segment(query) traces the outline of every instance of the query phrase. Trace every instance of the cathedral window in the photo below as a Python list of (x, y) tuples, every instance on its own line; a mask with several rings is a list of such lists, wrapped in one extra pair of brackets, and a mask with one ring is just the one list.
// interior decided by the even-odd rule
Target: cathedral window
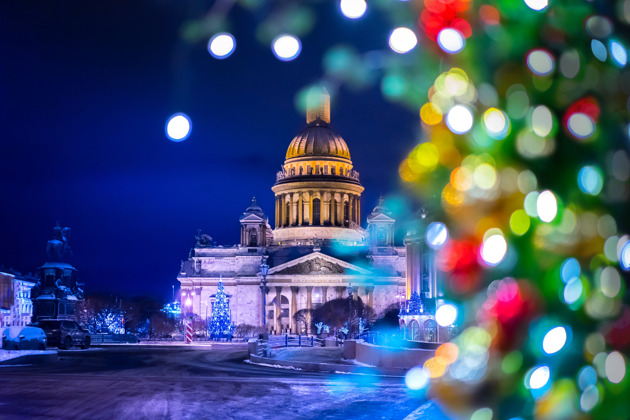
[(377, 246), (387, 246), (387, 233), (385, 228), (384, 227), (380, 227), (377, 231)]
[(319, 198), (315, 198), (314, 200), (313, 198), (313, 225), (320, 225), (321, 223), (321, 202)]
[(256, 247), (258, 244), (258, 237), (256, 229), (250, 229), (249, 238), (249, 246), (252, 247)]

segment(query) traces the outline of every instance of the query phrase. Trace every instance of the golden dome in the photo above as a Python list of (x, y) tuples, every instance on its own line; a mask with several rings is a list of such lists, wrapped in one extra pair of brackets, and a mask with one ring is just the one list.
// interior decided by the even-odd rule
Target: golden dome
[(337, 134), (329, 127), (330, 119), (330, 97), (327, 91), (322, 87), (314, 87), (309, 93), (307, 100), (307, 104), (306, 121), (308, 125), (301, 133), (294, 137), (287, 151), (286, 159), (305, 157), (336, 157), (350, 159), (350, 155), (348, 147), (342, 137)]
[(324, 157), (329, 156), (350, 159), (350, 154), (349, 149), (343, 138), (334, 132), (327, 124), (320, 120), (316, 120), (310, 124), (299, 134), (293, 139), (287, 150), (286, 159), (302, 157)]

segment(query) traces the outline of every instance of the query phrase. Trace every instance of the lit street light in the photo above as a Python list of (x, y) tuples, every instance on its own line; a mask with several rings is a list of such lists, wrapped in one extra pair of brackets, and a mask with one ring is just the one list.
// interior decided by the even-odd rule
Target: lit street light
[(268, 256), (264, 255), (263, 254), (260, 267), (261, 271), (262, 278), (261, 287), (260, 285), (262, 296), (262, 316), (263, 326), (266, 326), (266, 300), (267, 286), (266, 288), (267, 282), (266, 277), (268, 273), (269, 269), (269, 265), (266, 263)]

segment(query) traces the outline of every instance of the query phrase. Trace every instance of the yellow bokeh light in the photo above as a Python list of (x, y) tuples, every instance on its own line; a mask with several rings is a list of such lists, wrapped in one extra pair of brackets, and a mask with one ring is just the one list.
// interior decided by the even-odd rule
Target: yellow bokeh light
[(460, 166), (454, 169), (451, 174), (450, 179), (451, 183), (455, 189), (464, 192), (470, 189), (473, 185), (473, 179), (472, 172), (468, 168)]
[(512, 231), (515, 235), (521, 236), (525, 234), (529, 230), (531, 223), (530, 218), (525, 210), (519, 209), (512, 213), (509, 223)]
[(476, 185), (481, 188), (486, 190), (490, 189), (494, 187), (497, 181), (497, 172), (490, 164), (484, 163), (475, 168), (473, 174), (473, 178)]
[(425, 362), (423, 367), (425, 368), (431, 378), (437, 378), (443, 375), (447, 367), (447, 363), (442, 358), (434, 357), (429, 359)]
[(409, 157), (409, 165), (412, 170), (418, 173), (429, 172), (434, 170), (438, 164), (440, 155), (436, 146), (431, 143), (422, 143), (414, 148)]
[(449, 182), (444, 188), (442, 193), (442, 197), (446, 204), (457, 207), (457, 206), (461, 206), (464, 202), (465, 196), (463, 192), (456, 190)]
[(401, 178), (404, 182), (414, 182), (418, 180), (419, 178), (419, 174), (411, 169), (409, 165), (409, 161), (408, 159), (404, 159), (402, 163), (400, 164), (399, 169), (399, 174)]
[(420, 116), (423, 122), (428, 125), (434, 125), (439, 124), (442, 120), (442, 114), (441, 110), (439, 106), (430, 102), (425, 104), (421, 108), (420, 112)]
[(435, 357), (441, 359), (448, 365), (452, 364), (457, 359), (459, 352), (459, 348), (453, 343), (444, 343), (437, 348), (435, 355)]

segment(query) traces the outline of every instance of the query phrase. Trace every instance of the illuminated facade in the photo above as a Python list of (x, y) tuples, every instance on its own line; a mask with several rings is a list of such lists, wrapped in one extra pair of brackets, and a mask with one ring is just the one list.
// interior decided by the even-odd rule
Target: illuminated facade
[(31, 290), (35, 285), (35, 279), (31, 277), (25, 277), (17, 273), (8, 273), (0, 272), (0, 327), (19, 326), (24, 326), (31, 323), (33, 312), (33, 304), (31, 300)]
[[(302, 332), (293, 315), (301, 309), (314, 309), (332, 299), (352, 297), (361, 299), (379, 314), (389, 306), (404, 299), (407, 280), (406, 248), (394, 243), (394, 220), (381, 201), (367, 218), (367, 230), (361, 227), (361, 195), (364, 189), (359, 180), (359, 173), (354, 169), (347, 143), (330, 128), (330, 99), (324, 89), (309, 94), (305, 129), (294, 138), (288, 148), (282, 170), (278, 173), (272, 190), (275, 195), (274, 229), (269, 223), (267, 216), (254, 200), (240, 218), (241, 228), (240, 244), (233, 246), (217, 246), (209, 235), (198, 233), (196, 243), (187, 260), (182, 262), (178, 278), (185, 298), (182, 302), (183, 313), (195, 313), (203, 317), (212, 311), (212, 296), (216, 293), (219, 280), (223, 281), (226, 293), (231, 295), (230, 306), (234, 324), (266, 325), (272, 331)], [(263, 314), (262, 284), (266, 282), (266, 307)], [(269, 267), (268, 274), (263, 278), (260, 267), (265, 260)]]

